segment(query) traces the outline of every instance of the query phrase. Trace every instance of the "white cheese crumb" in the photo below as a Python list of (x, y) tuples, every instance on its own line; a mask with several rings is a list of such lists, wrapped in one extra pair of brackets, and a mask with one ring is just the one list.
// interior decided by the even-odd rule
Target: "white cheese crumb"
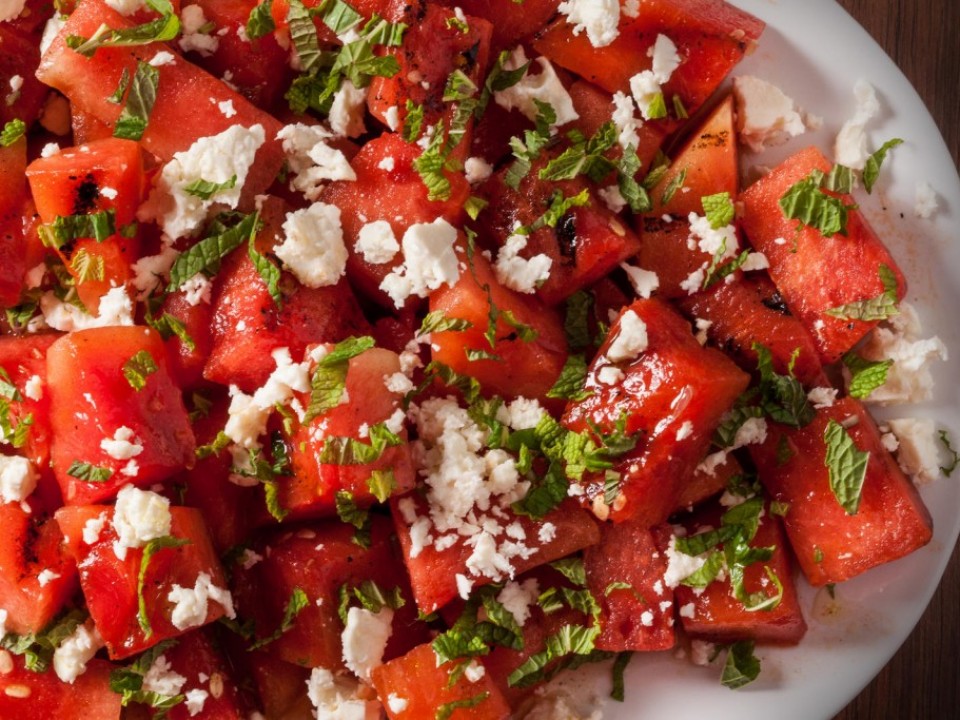
[(346, 677), (336, 677), (327, 669), (319, 667), (313, 668), (307, 683), (307, 695), (314, 708), (316, 720), (377, 720), (381, 718), (382, 711), (378, 702), (364, 700), (358, 695), (359, 685), (356, 681)]
[(470, 683), (476, 683), (484, 677), (486, 673), (485, 667), (474, 659), (473, 658), (464, 670), (464, 676)]
[[(40, 54), (44, 55), (50, 47), (66, 23), (67, 16), (55, 12), (51, 18), (45, 24), (39, 46)], [(6, 15), (14, 9), (18, 4), (22, 7), (25, 2), (21, 3), (20, 0), (12, 0)], [(3, 16), (0, 16), (1, 21)]]
[(854, 86), (854, 94), (856, 101), (856, 108), (854, 114), (842, 127), (835, 141), (834, 154), (836, 163), (858, 170), (863, 170), (870, 153), (867, 146), (868, 141), (865, 130), (866, 126), (880, 112), (880, 104), (873, 86), (864, 79), (858, 79)]
[(139, 456), (143, 451), (142, 440), (136, 437), (132, 429), (126, 426), (122, 426), (115, 431), (113, 438), (104, 438), (100, 444), (100, 448), (110, 457), (117, 460), (127, 460)]
[(823, 409), (833, 407), (837, 398), (838, 390), (826, 387), (818, 387), (810, 390), (807, 394), (807, 398), (813, 405), (815, 409)]
[(208, 691), (198, 688), (189, 690), (185, 694), (185, 706), (192, 718), (202, 712), (206, 701), (210, 695)]
[(161, 654), (155, 660), (143, 678), (142, 690), (169, 697), (178, 695), (186, 682), (186, 678), (172, 670), (171, 664), (165, 655)]
[(632, 97), (618, 90), (612, 97), (613, 107), (612, 120), (618, 131), (618, 141), (621, 147), (625, 149), (633, 147), (635, 151), (640, 144), (638, 131), (644, 122), (635, 116), (635, 103)]
[(120, 490), (117, 497), (112, 520), (118, 539), (114, 544), (114, 552), (121, 561), (126, 558), (128, 548), (140, 548), (150, 541), (170, 534), (171, 523), (170, 504), (169, 500), (153, 492), (141, 490), (128, 484)]
[(464, 166), (465, 176), (469, 184), (476, 185), (485, 181), (493, 174), (493, 167), (481, 157), (471, 157), (466, 160)]
[(791, 138), (803, 134), (807, 129), (804, 119), (794, 101), (773, 84), (752, 76), (734, 77), (734, 93), (737, 105), (737, 130), (741, 142), (753, 152), (760, 152), (769, 147), (781, 145)]
[(574, 25), (573, 32), (575, 36), (585, 32), (592, 45), (597, 48), (608, 46), (615, 41), (619, 34), (620, 10), (620, 0), (566, 0), (558, 5), (558, 11), (566, 16), (569, 24)]
[(615, 363), (633, 360), (648, 347), (648, 339), (646, 326), (642, 319), (632, 310), (628, 310), (621, 315), (619, 331), (616, 337), (606, 353), (608, 358)]
[(441, 217), (432, 223), (411, 225), (405, 233), (402, 242), (404, 262), (384, 278), (379, 288), (389, 295), (398, 308), (402, 307), (407, 298), (412, 295), (427, 297), (429, 293), (445, 284), (452, 286), (460, 278), (460, 265), (454, 248), (458, 235), (457, 230)]
[(0, 455), (0, 500), (4, 503), (19, 503), (25, 501), (36, 488), (39, 478), (31, 462), (26, 457)]
[(521, 257), (520, 252), (527, 246), (527, 238), (522, 235), (511, 235), (499, 250), (494, 268), (498, 281), (505, 286), (517, 292), (531, 294), (544, 282), (549, 278), (552, 258), (545, 254), (538, 254), (528, 258)]
[(679, 609), (679, 616), (691, 619), (695, 618), (695, 606), (692, 602), (681, 606)]
[(58, 678), (63, 682), (73, 684), (77, 677), (85, 672), (87, 664), (104, 644), (92, 620), (88, 620), (83, 624), (77, 626), (73, 633), (64, 639), (53, 653), (53, 668)]
[(668, 561), (668, 566), (663, 578), (664, 584), (671, 589), (677, 587), (682, 581), (702, 568), (707, 561), (704, 555), (691, 556), (676, 549), (676, 536), (672, 536), (665, 553)]
[(158, 51), (153, 57), (148, 64), (156, 68), (175, 63), (175, 57), (172, 53), (165, 51)]
[(391, 713), (398, 714), (404, 712), (407, 708), (409, 703), (407, 699), (399, 697), (396, 693), (390, 693), (387, 698), (387, 706)]
[(85, 523), (82, 530), (82, 538), (83, 542), (89, 545), (93, 545), (97, 542), (104, 527), (108, 521), (108, 517), (106, 512), (102, 512), (97, 517), (88, 519)]
[(303, 285), (313, 288), (335, 285), (345, 273), (348, 253), (344, 243), (339, 206), (318, 202), (307, 208), (287, 214), (283, 227), (284, 240), (274, 251), (277, 256)]
[(181, 26), (182, 34), (178, 44), (183, 52), (193, 51), (205, 57), (211, 55), (219, 49), (219, 40), (216, 35), (199, 32), (208, 22), (202, 7), (198, 5), (189, 5), (184, 7), (181, 12)]
[(54, 580), (60, 578), (61, 575), (49, 569), (45, 569), (39, 573), (37, 577), (38, 583), (40, 587), (44, 587)]
[(695, 665), (702, 666), (706, 666), (710, 664), (710, 659), (716, 654), (716, 648), (715, 644), (706, 641), (698, 640), (691, 640), (691, 660)]
[[(506, 110), (517, 109), (530, 120), (535, 120), (539, 113), (535, 100), (548, 104), (552, 107), (556, 115), (554, 127), (562, 126), (579, 118), (571, 97), (557, 75), (550, 61), (541, 56), (532, 61), (541, 68), (539, 74), (533, 75), (529, 70), (519, 82), (506, 90), (494, 92), (495, 102)], [(505, 70), (515, 70), (528, 62), (523, 47), (518, 46), (504, 65)]]
[(653, 271), (647, 270), (621, 262), (620, 267), (627, 275), (628, 280), (639, 297), (647, 299), (651, 297), (652, 293), (658, 289), (659, 285), (659, 279), (657, 274)]
[(373, 613), (364, 608), (352, 607), (348, 610), (346, 623), (341, 636), (344, 664), (358, 677), (369, 684), (371, 671), (382, 664), (383, 653), (392, 631), (393, 610), (387, 607), (382, 608), (378, 613)]
[(185, 282), (183, 284), (180, 289), (184, 294), (184, 298), (189, 305), (195, 307), (201, 303), (210, 304), (212, 295), (212, 281), (202, 273), (197, 273)]
[(926, 181), (919, 181), (916, 186), (914, 211), (917, 217), (930, 220), (939, 207), (938, 197), (931, 184)]
[(101, 298), (98, 315), (94, 316), (68, 302), (61, 301), (51, 292), (44, 293), (40, 300), (41, 311), (48, 327), (63, 332), (113, 326), (134, 326), (133, 304), (124, 287), (120, 286), (110, 290)]
[(330, 181), (356, 181), (356, 174), (346, 157), (341, 151), (326, 144), (334, 136), (321, 126), (299, 123), (285, 126), (277, 135), (277, 139), (281, 141), (292, 177), (291, 186), (293, 190), (303, 193), (309, 201), (317, 201), (326, 183)]
[(228, 99), (217, 103), (217, 106), (220, 112), (228, 119), (235, 117), (237, 113), (232, 99)]
[(366, 108), (367, 88), (358, 88), (349, 80), (344, 80), (340, 88), (335, 94), (328, 118), (331, 128), (337, 136), (355, 138), (365, 133), (364, 114)]
[(202, 572), (198, 575), (194, 588), (185, 588), (175, 583), (167, 596), (168, 602), (175, 603), (171, 615), (171, 623), (182, 631), (205, 624), (208, 611), (208, 602), (212, 600), (220, 604), (229, 618), (235, 618), (235, 614), (232, 597), (229, 591), (214, 585), (208, 573)]
[(105, 0), (106, 4), (114, 10), (124, 16), (130, 16), (144, 8), (144, 0)]
[[(923, 339), (919, 337), (922, 330), (915, 310), (908, 302), (900, 304), (900, 313), (886, 321), (873, 330), (859, 353), (865, 358), (874, 361), (889, 359), (894, 361), (888, 372), (885, 384), (875, 390), (863, 401), (884, 405), (922, 402), (932, 398), (933, 381), (928, 364), (935, 359), (948, 360), (948, 350), (939, 337)], [(848, 377), (849, 373), (844, 369), (844, 374)]]
[(601, 384), (609, 386), (615, 386), (625, 379), (625, 374), (621, 369), (614, 365), (606, 365), (597, 372), (597, 381)]
[[(248, 128), (236, 125), (217, 135), (198, 139), (187, 150), (175, 153), (172, 160), (163, 167), (156, 187), (138, 214), (139, 219), (146, 221), (155, 220), (160, 223), (165, 233), (174, 239), (192, 235), (201, 227), (210, 209), (218, 203), (233, 209), (237, 208), (247, 176), (259, 149), (266, 142), (263, 125), (256, 124)], [(217, 184), (228, 184), (235, 176), (236, 180), (232, 188), (225, 187), (205, 200), (185, 191), (188, 186), (200, 180)], [(200, 6), (186, 6), (185, 11)]]
[(539, 585), (536, 578), (529, 578), (520, 583), (512, 580), (507, 582), (497, 596), (497, 600), (514, 618), (519, 626), (523, 627), (531, 614), (530, 607), (536, 604), (540, 593)]
[(918, 484), (925, 484), (936, 480), (940, 474), (940, 463), (937, 428), (935, 422), (928, 418), (917, 419), (907, 418), (890, 420), (888, 424), (898, 443), (897, 461), (904, 473), (910, 476)]
[(391, 262), (400, 250), (400, 245), (389, 222), (381, 219), (364, 225), (359, 231), (355, 248), (361, 255), (365, 262), (372, 264), (383, 264)]
[[(757, 271), (767, 269), (770, 267), (768, 259), (764, 253), (760, 252), (750, 252), (741, 267), (742, 272), (746, 272)], [(733, 276), (728, 276), (731, 280)]]
[(617, 185), (611, 185), (597, 190), (598, 194), (610, 211), (616, 214), (621, 212), (626, 206), (627, 202)]
[(679, 442), (686, 439), (692, 435), (694, 429), (692, 421), (685, 421), (678, 430), (676, 436), (676, 440)]
[(55, 142), (52, 142), (45, 144), (41, 151), (41, 157), (46, 158), (52, 157), (60, 154), (61, 150), (60, 146)]
[(648, 53), (652, 58), (652, 68), (641, 72), (633, 76), (630, 81), (630, 88), (634, 99), (644, 119), (651, 120), (651, 105), (657, 97), (662, 94), (662, 85), (666, 84), (681, 62), (676, 46), (671, 39), (660, 33)]

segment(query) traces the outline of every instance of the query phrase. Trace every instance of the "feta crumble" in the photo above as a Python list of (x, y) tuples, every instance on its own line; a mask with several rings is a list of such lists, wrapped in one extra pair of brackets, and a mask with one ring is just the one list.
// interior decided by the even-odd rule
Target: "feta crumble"
[(671, 39), (663, 34), (659, 34), (648, 52), (652, 59), (652, 68), (641, 72), (633, 76), (630, 81), (630, 89), (637, 106), (645, 120), (651, 119), (651, 105), (658, 96), (662, 94), (662, 86), (669, 81), (673, 73), (681, 62), (676, 46)]
[(313, 288), (335, 285), (345, 275), (348, 252), (343, 239), (340, 208), (334, 205), (318, 202), (307, 208), (287, 214), (283, 225), (284, 241), (274, 249), (275, 254), (303, 285)]
[(382, 664), (382, 658), (388, 640), (392, 633), (393, 610), (387, 607), (382, 608), (379, 612), (374, 613), (364, 608), (350, 607), (347, 613), (347, 621), (341, 635), (344, 663), (353, 673), (363, 681), (369, 683), (371, 671)]
[(734, 77), (734, 92), (737, 108), (737, 131), (741, 142), (753, 152), (758, 153), (769, 147), (780, 145), (806, 132), (807, 125), (795, 101), (770, 82), (751, 76)]
[(880, 110), (880, 104), (873, 86), (864, 79), (858, 79), (854, 86), (854, 94), (856, 102), (856, 108), (854, 114), (842, 127), (836, 139), (834, 149), (835, 162), (857, 170), (863, 170), (867, 159), (870, 155), (867, 145), (866, 125), (877, 116)]
[(88, 619), (85, 623), (80, 625), (58, 645), (53, 654), (53, 668), (58, 678), (63, 682), (73, 684), (76, 679), (85, 672), (87, 664), (104, 644), (92, 620)]
[(919, 181), (916, 186), (914, 211), (916, 216), (923, 219), (930, 219), (938, 209), (939, 205), (937, 194), (930, 183), (926, 181)]
[(114, 551), (119, 560), (125, 560), (128, 548), (141, 548), (150, 541), (170, 534), (171, 524), (170, 501), (154, 492), (141, 490), (135, 486), (127, 485), (121, 489), (117, 496), (112, 522), (118, 538), (114, 545)]
[(898, 441), (897, 460), (900, 468), (918, 484), (925, 484), (936, 480), (940, 474), (940, 455), (936, 423), (932, 419), (926, 418), (918, 419), (907, 418), (888, 420), (888, 426)]
[(108, 291), (100, 300), (99, 311), (95, 317), (69, 302), (61, 301), (52, 291), (44, 293), (40, 299), (40, 308), (46, 323), (52, 329), (64, 332), (114, 326), (134, 326), (133, 304), (123, 285)]
[(383, 279), (379, 287), (393, 300), (396, 307), (401, 308), (409, 296), (427, 297), (429, 293), (445, 284), (451, 286), (460, 278), (460, 265), (455, 249), (458, 234), (456, 229), (441, 217), (431, 223), (412, 224), (405, 233), (402, 240), (403, 262)]
[(4, 503), (19, 503), (25, 501), (36, 488), (39, 477), (30, 461), (26, 457), (0, 455), (0, 500)]
[(316, 720), (380, 720), (381, 710), (379, 703), (362, 699), (358, 694), (359, 685), (355, 680), (345, 677), (335, 676), (325, 668), (313, 668), (307, 683), (307, 691), (308, 697), (315, 710)]
[(630, 283), (637, 295), (642, 298), (649, 299), (659, 286), (659, 279), (656, 272), (647, 270), (621, 262), (620, 268), (625, 272)]
[(227, 617), (232, 619), (236, 616), (230, 592), (213, 584), (209, 573), (201, 572), (198, 576), (193, 588), (185, 588), (175, 583), (167, 596), (167, 600), (174, 604), (171, 616), (171, 623), (180, 630), (185, 630), (203, 625), (208, 614), (208, 604), (211, 599), (221, 605)]
[(334, 136), (320, 125), (309, 125), (298, 123), (285, 126), (277, 135), (285, 152), (289, 169), (293, 176), (290, 184), (293, 190), (303, 193), (312, 202), (318, 199), (326, 183), (330, 181), (356, 181), (356, 174), (346, 157), (341, 151), (326, 144)]
[(364, 225), (359, 231), (355, 249), (361, 255), (365, 262), (372, 264), (383, 264), (391, 262), (400, 250), (400, 245), (397, 240), (392, 227), (390, 223), (384, 220), (378, 220)]
[(620, 0), (566, 0), (558, 5), (558, 11), (566, 16), (568, 23), (574, 26), (572, 33), (576, 36), (585, 32), (591, 44), (597, 48), (608, 46), (615, 41), (619, 34), (620, 10)]
[[(535, 100), (550, 105), (557, 115), (553, 127), (559, 127), (579, 118), (569, 94), (557, 75), (550, 61), (541, 56), (532, 61), (540, 68), (539, 74), (531, 74), (529, 70), (518, 83), (507, 89), (495, 92), (494, 96), (496, 103), (508, 111), (516, 109), (531, 120), (535, 120), (539, 113)], [(511, 54), (504, 66), (505, 70), (515, 70), (528, 62), (523, 48), (519, 45)]]
[(129, 427), (121, 426), (115, 432), (112, 438), (106, 438), (101, 441), (100, 448), (110, 457), (117, 460), (127, 460), (139, 456), (144, 450), (142, 442)]
[(181, 15), (181, 28), (182, 34), (178, 45), (183, 52), (195, 52), (204, 57), (210, 56), (219, 49), (219, 39), (216, 35), (202, 33), (201, 29), (209, 23), (201, 5), (189, 5), (182, 8)]
[(648, 341), (647, 328), (642, 319), (632, 310), (627, 310), (620, 318), (619, 332), (607, 351), (606, 355), (612, 362), (617, 363), (636, 359), (640, 353), (647, 349)]
[(549, 278), (552, 258), (545, 254), (538, 254), (528, 258), (523, 258), (520, 254), (527, 246), (527, 237), (522, 235), (510, 235), (498, 252), (494, 268), (497, 279), (504, 286), (518, 292), (528, 294), (534, 293), (539, 286)]

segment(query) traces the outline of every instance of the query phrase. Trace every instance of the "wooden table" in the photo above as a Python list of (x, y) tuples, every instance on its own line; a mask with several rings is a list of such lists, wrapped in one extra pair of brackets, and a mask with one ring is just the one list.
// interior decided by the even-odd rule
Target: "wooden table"
[[(960, 716), (960, 554), (956, 548), (943, 581), (918, 626), (894, 658), (881, 673), (835, 720), (957, 720)], [(955, 163), (960, 164), (960, 5), (957, 0), (838, 0), (871, 34), (902, 69), (922, 97), (944, 135)]]

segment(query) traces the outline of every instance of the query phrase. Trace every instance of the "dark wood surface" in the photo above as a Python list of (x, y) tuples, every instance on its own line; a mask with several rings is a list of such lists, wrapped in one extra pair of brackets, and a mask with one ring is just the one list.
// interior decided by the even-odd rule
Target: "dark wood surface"
[[(835, 720), (960, 720), (960, 555), (955, 549), (948, 569), (935, 596), (917, 627), (897, 654), (878, 676)], [(960, 164), (960, 0), (838, 0), (870, 33), (894, 60), (917, 89), (943, 133), (955, 164)]]

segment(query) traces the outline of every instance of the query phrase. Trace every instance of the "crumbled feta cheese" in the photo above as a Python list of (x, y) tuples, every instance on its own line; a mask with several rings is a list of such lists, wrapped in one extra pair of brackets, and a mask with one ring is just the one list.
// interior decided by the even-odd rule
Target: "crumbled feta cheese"
[(364, 608), (350, 607), (347, 613), (347, 620), (341, 636), (344, 664), (358, 677), (369, 684), (371, 671), (382, 664), (382, 657), (388, 640), (392, 632), (393, 610), (387, 607), (382, 608), (379, 612), (373, 613)]
[(682, 605), (679, 609), (679, 613), (680, 617), (692, 619), (695, 617), (695, 606), (693, 602)]
[(917, 182), (915, 193), (915, 200), (914, 211), (917, 217), (925, 219), (930, 219), (937, 210), (939, 205), (937, 195), (930, 183), (926, 181)]
[(387, 706), (391, 713), (396, 714), (404, 712), (407, 708), (409, 703), (407, 699), (399, 697), (396, 693), (390, 693), (387, 698)]
[(199, 32), (209, 23), (201, 5), (189, 5), (184, 7), (181, 12), (181, 28), (182, 34), (178, 44), (183, 52), (195, 52), (205, 57), (211, 55), (219, 49), (219, 39), (216, 35)]
[[(187, 150), (173, 154), (173, 159), (163, 167), (155, 189), (137, 216), (142, 220), (159, 222), (165, 233), (174, 239), (192, 235), (201, 227), (213, 205), (221, 204), (233, 209), (237, 208), (247, 176), (259, 149), (266, 142), (263, 125), (256, 124), (248, 128), (236, 124), (218, 135), (198, 139)], [(186, 188), (193, 183), (202, 180), (210, 183), (227, 184), (235, 177), (236, 181), (232, 188), (224, 187), (207, 200), (186, 192)], [(186, 6), (185, 11), (200, 6)]]
[(232, 597), (229, 591), (214, 585), (208, 573), (200, 572), (193, 588), (185, 588), (175, 583), (167, 596), (168, 602), (175, 603), (171, 615), (171, 622), (176, 628), (183, 630), (204, 625), (208, 612), (208, 602), (212, 600), (220, 604), (224, 610), (227, 617), (234, 618), (235, 614)]
[(507, 582), (497, 596), (497, 600), (514, 618), (519, 626), (523, 627), (531, 614), (530, 607), (536, 604), (540, 591), (538, 581), (534, 578), (529, 578), (520, 583), (513, 581)]
[(601, 384), (609, 386), (615, 386), (625, 379), (625, 374), (621, 369), (614, 365), (606, 365), (597, 372), (597, 381)]
[(173, 246), (173, 242), (168, 235), (161, 235), (162, 244), (160, 252), (156, 255), (144, 256), (137, 260), (132, 266), (134, 274), (132, 285), (137, 291), (137, 301), (143, 301), (161, 284), (166, 282), (173, 264), (180, 253)]
[(198, 273), (183, 283), (180, 289), (184, 294), (184, 298), (189, 305), (195, 307), (201, 303), (210, 304), (212, 293), (212, 281), (202, 273)]
[(168, 697), (172, 697), (178, 695), (187, 681), (185, 677), (175, 672), (166, 656), (161, 654), (154, 661), (143, 678), (142, 690)]
[(277, 365), (265, 384), (251, 396), (244, 393), (235, 386), (230, 386), (231, 404), (228, 410), (228, 418), (224, 432), (233, 442), (244, 448), (253, 449), (259, 447), (259, 437), (265, 433), (268, 418), (278, 404), (284, 405), (291, 400), (296, 392), (307, 392), (310, 388), (310, 358), (301, 363), (293, 363), (288, 348), (279, 348), (270, 353)]
[(860, 352), (863, 357), (871, 361), (894, 360), (893, 364), (888, 370), (886, 382), (863, 401), (883, 405), (922, 402), (931, 398), (933, 382), (928, 363), (936, 359), (947, 361), (949, 351), (939, 337), (924, 339), (919, 338), (921, 329), (916, 311), (909, 303), (900, 303), (900, 314), (889, 319), (873, 330)]
[(842, 127), (835, 141), (834, 154), (836, 163), (858, 170), (862, 170), (870, 154), (865, 129), (868, 122), (878, 115), (880, 108), (880, 104), (873, 86), (864, 79), (858, 79), (854, 86), (854, 94), (856, 101), (856, 108), (854, 114)]
[(124, 16), (129, 16), (143, 9), (144, 9), (144, 0), (105, 0), (106, 4), (111, 8)]
[(615, 41), (619, 34), (620, 10), (620, 0), (566, 0), (558, 5), (558, 11), (565, 15), (569, 24), (574, 25), (573, 32), (575, 36), (585, 32), (592, 45), (597, 48), (608, 46)]
[(611, 185), (597, 190), (598, 194), (610, 211), (614, 213), (620, 213), (626, 207), (627, 202), (617, 185)]
[(618, 131), (618, 141), (621, 147), (625, 149), (632, 147), (635, 151), (639, 145), (639, 136), (638, 132), (643, 123), (635, 114), (635, 103), (632, 97), (618, 90), (613, 96), (612, 100), (614, 108), (612, 115), (612, 120)]
[(337, 136), (355, 138), (365, 133), (364, 114), (366, 108), (367, 88), (358, 88), (349, 80), (344, 80), (339, 89), (336, 93), (329, 113), (328, 120), (333, 131)]
[(752, 76), (740, 76), (734, 78), (734, 93), (737, 104), (737, 131), (741, 142), (754, 152), (760, 152), (769, 147), (783, 144), (790, 138), (803, 134), (808, 129), (804, 119), (794, 101), (773, 84)]
[(40, 307), (45, 321), (50, 328), (64, 332), (111, 326), (134, 326), (132, 301), (122, 285), (108, 291), (100, 300), (99, 313), (93, 316), (71, 303), (62, 301), (51, 292), (44, 293), (40, 300)]
[(692, 435), (694, 427), (692, 421), (685, 421), (678, 430), (676, 434), (676, 440), (679, 442), (684, 440)]
[(896, 436), (892, 432), (886, 431), (881, 435), (881, 443), (887, 451), (893, 453), (899, 448), (899, 441)]
[(396, 106), (391, 106), (385, 113), (385, 120), (388, 127), (392, 132), (396, 132), (400, 128), (399, 108)]
[(557, 530), (556, 526), (550, 522), (546, 522), (538, 529), (538, 540), (544, 544), (552, 542), (556, 538)]
[(498, 281), (505, 286), (517, 292), (529, 294), (535, 292), (536, 288), (548, 279), (552, 262), (552, 258), (545, 254), (538, 254), (528, 258), (521, 257), (520, 252), (527, 247), (527, 236), (515, 235), (509, 236), (498, 253), (494, 268)]
[(485, 181), (492, 175), (493, 167), (481, 157), (469, 157), (464, 164), (465, 176), (469, 184), (476, 185)]
[(936, 480), (940, 474), (940, 463), (937, 428), (935, 422), (928, 418), (919, 419), (907, 418), (890, 420), (888, 424), (898, 443), (897, 461), (904, 473), (912, 477), (917, 484), (924, 484)]
[(287, 214), (283, 227), (284, 240), (274, 251), (276, 255), (304, 286), (314, 288), (335, 285), (346, 272), (348, 252), (344, 243), (339, 206), (318, 202), (307, 208)]
[(405, 394), (414, 388), (413, 384), (411, 379), (401, 372), (387, 376), (385, 379), (385, 386), (388, 391), (399, 394)]
[(102, 186), (99, 191), (101, 196), (111, 200), (115, 200), (118, 196), (118, 192), (116, 189), (109, 186)]
[(97, 542), (104, 527), (108, 521), (108, 517), (106, 512), (101, 512), (97, 517), (88, 519), (84, 524), (82, 531), (82, 538), (83, 542), (89, 545), (93, 545)]
[(404, 262), (384, 278), (380, 287), (393, 301), (399, 309), (409, 296), (427, 297), (429, 293), (445, 284), (452, 286), (460, 278), (460, 265), (455, 249), (458, 234), (456, 229), (441, 217), (429, 224), (421, 223), (411, 225), (406, 231), (402, 240)]
[(77, 626), (73, 633), (64, 639), (56, 649), (53, 656), (53, 668), (58, 678), (63, 682), (73, 684), (76, 678), (85, 672), (87, 664), (104, 644), (92, 620), (87, 620), (84, 624)]
[(26, 457), (0, 455), (0, 503), (20, 503), (27, 499), (36, 488), (39, 477), (30, 461)]
[(134, 486), (126, 485), (118, 493), (114, 509), (112, 523), (119, 539), (114, 544), (114, 551), (119, 559), (125, 560), (128, 548), (138, 548), (155, 539), (169, 535), (171, 527), (170, 501), (154, 492), (144, 491)]
[(474, 659), (465, 667), (464, 676), (470, 683), (476, 683), (484, 677), (486, 673), (485, 667)]
[(220, 112), (228, 119), (235, 117), (237, 113), (232, 99), (228, 99), (217, 103), (217, 106)]
[(703, 252), (715, 256), (723, 250), (720, 256), (721, 261), (734, 257), (739, 246), (736, 230), (732, 224), (715, 229), (707, 217), (692, 212), (687, 216), (690, 224), (690, 231), (689, 242), (694, 243)]
[(139, 456), (143, 451), (142, 440), (136, 437), (132, 429), (126, 426), (122, 426), (115, 431), (113, 438), (104, 438), (100, 444), (100, 448), (110, 457), (117, 460), (127, 460)]
[(696, 331), (695, 336), (696, 339), (701, 346), (706, 345), (708, 338), (708, 329), (713, 326), (713, 322), (702, 318), (696, 318), (694, 323)]
[[(535, 100), (550, 105), (556, 114), (556, 119), (553, 126), (558, 127), (578, 119), (579, 115), (575, 109), (571, 97), (557, 75), (550, 61), (542, 57), (538, 57), (531, 63), (539, 66), (540, 72), (534, 75), (529, 70), (519, 82), (506, 90), (495, 92), (494, 97), (497, 104), (507, 110), (517, 109), (530, 120), (535, 120), (539, 113)], [(519, 45), (504, 64), (506, 70), (515, 70), (528, 62), (523, 48)]]
[(365, 262), (372, 264), (383, 264), (391, 262), (401, 249), (390, 223), (384, 220), (379, 220), (364, 225), (359, 231), (355, 250), (361, 254)]
[(207, 691), (199, 688), (195, 688), (186, 692), (184, 698), (185, 706), (192, 718), (202, 712), (206, 701), (211, 694)]
[(691, 556), (676, 549), (676, 536), (672, 536), (665, 553), (668, 561), (668, 566), (663, 578), (663, 583), (671, 589), (676, 588), (682, 581), (702, 568), (707, 561), (704, 555)]
[(817, 387), (810, 390), (807, 394), (807, 398), (813, 405), (815, 409), (821, 409), (833, 407), (837, 398), (838, 390), (826, 387)]
[(691, 660), (695, 665), (702, 666), (706, 666), (710, 664), (711, 659), (716, 653), (716, 645), (707, 641), (699, 640), (691, 640)]
[(396, 165), (395, 157), (389, 156), (383, 158), (377, 165), (378, 169), (384, 170), (386, 172), (394, 172)]
[(148, 64), (156, 68), (175, 63), (175, 57), (172, 53), (165, 51), (158, 51), (153, 57)]
[(630, 283), (639, 297), (644, 298), (650, 298), (653, 292), (657, 290), (659, 286), (659, 280), (658, 276), (655, 272), (647, 270), (621, 262), (620, 267), (625, 272)]
[(318, 667), (312, 669), (310, 677), (307, 682), (307, 695), (314, 708), (316, 720), (380, 720), (382, 710), (378, 702), (363, 700), (358, 694), (359, 684), (354, 680), (344, 677), (336, 677), (327, 669)]
[(37, 577), (38, 583), (40, 587), (44, 587), (54, 580), (60, 578), (61, 575), (49, 569), (45, 569), (39, 573)]
[(518, 397), (505, 406), (506, 414), (505, 423), (511, 428), (518, 431), (536, 428), (546, 412), (537, 400)]
[[(55, 12), (51, 18), (45, 24), (39, 46), (41, 56), (45, 54), (66, 23), (67, 16)], [(19, 0), (10, 0), (11, 3), (7, 12), (9, 13), (15, 6), (20, 5), (22, 10), (23, 3)]]
[(767, 269), (769, 268), (769, 261), (765, 254), (761, 252), (749, 252), (745, 261), (741, 266), (741, 271), (746, 272), (757, 271)]
[(690, 273), (687, 278), (680, 283), (680, 289), (685, 291), (690, 295), (697, 293), (701, 288), (704, 282), (706, 275), (707, 264), (705, 263), (702, 267)]
[(55, 142), (46, 143), (41, 150), (41, 157), (46, 158), (52, 157), (60, 154), (61, 150), (60, 146)]
[(655, 99), (662, 94), (662, 85), (666, 84), (681, 62), (676, 46), (671, 39), (660, 33), (648, 53), (652, 58), (652, 68), (641, 72), (633, 76), (630, 80), (631, 93), (644, 119), (651, 120), (651, 106)]
[(328, 145), (326, 141), (335, 137), (320, 125), (308, 125), (300, 123), (285, 126), (277, 135), (277, 139), (281, 141), (286, 156), (289, 169), (292, 174), (291, 187), (295, 190), (302, 193), (311, 201), (317, 201), (327, 181), (356, 181), (356, 174), (346, 157), (341, 151)]
[(612, 362), (617, 363), (636, 359), (640, 353), (647, 349), (648, 343), (647, 328), (642, 319), (632, 310), (627, 310), (620, 318), (619, 332), (610, 346), (606, 354)]

